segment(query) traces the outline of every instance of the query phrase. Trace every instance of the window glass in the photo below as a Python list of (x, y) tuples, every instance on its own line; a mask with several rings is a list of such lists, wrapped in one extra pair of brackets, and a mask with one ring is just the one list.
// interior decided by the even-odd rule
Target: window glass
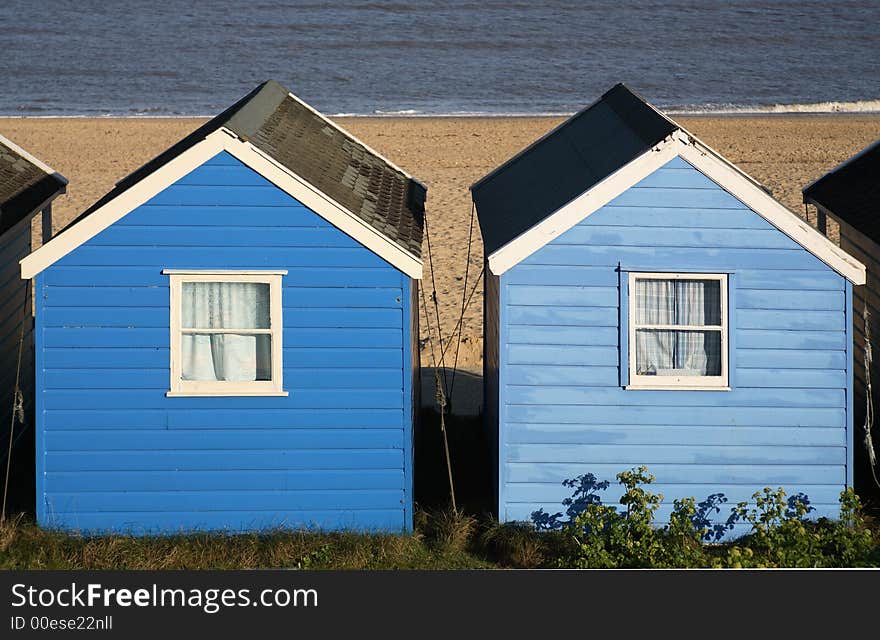
[(726, 294), (720, 278), (707, 278), (691, 277), (665, 278), (661, 276), (641, 277), (636, 276), (633, 297), (635, 353), (633, 373), (639, 376), (722, 377), (724, 365), (722, 315), (722, 296)]

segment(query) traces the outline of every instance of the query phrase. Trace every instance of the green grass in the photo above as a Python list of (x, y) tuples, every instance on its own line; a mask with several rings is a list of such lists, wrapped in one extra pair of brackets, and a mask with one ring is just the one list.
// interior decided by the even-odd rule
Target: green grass
[[(368, 534), (349, 532), (321, 533), (285, 530), (261, 534), (198, 534), (156, 537), (140, 537), (120, 535), (93, 537), (42, 529), (23, 515), (10, 519), (0, 526), (0, 570), (99, 570), (103, 569), (166, 570), (242, 569), (429, 570), (528, 568), (547, 568), (559, 566), (559, 560), (572, 554), (571, 539), (561, 532), (536, 532), (530, 524), (501, 523), (440, 509), (432, 512), (418, 511), (416, 517), (416, 531), (412, 535)], [(711, 566), (713, 558), (725, 556), (730, 545), (707, 547), (697, 566)], [(874, 520), (869, 527), (873, 530), (875, 566), (880, 562), (880, 528)], [(749, 541), (741, 541), (743, 550), (749, 547)]]
[[(431, 523), (432, 517), (422, 513), (420, 518), (431, 536), (419, 530), (414, 535), (339, 533), (314, 533), (302, 531), (280, 531), (261, 534), (226, 535), (218, 534), (200, 534), (160, 537), (139, 537), (116, 535), (101, 537), (90, 537), (41, 529), (21, 515), (0, 525), (0, 570), (50, 569), (123, 569), (148, 570), (193, 569), (253, 569), (280, 568), (356, 570), (363, 569), (479, 569), (498, 566), (471, 550), (473, 519), (442, 516), (446, 523)], [(456, 528), (461, 520), (467, 523), (463, 532)]]

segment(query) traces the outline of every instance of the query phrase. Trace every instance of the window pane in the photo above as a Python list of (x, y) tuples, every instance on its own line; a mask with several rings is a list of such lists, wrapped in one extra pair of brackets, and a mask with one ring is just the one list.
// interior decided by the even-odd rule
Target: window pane
[(699, 325), (721, 325), (721, 281), (715, 280), (636, 279), (636, 324)]
[(182, 327), (197, 329), (270, 329), (270, 285), (266, 283), (234, 282), (183, 282), (181, 302), (182, 318)]
[(638, 329), (636, 333), (636, 375), (721, 376), (721, 331), (687, 331)]
[(224, 381), (269, 381), (272, 377), (271, 354), (271, 336), (267, 334), (255, 335), (225, 334), (182, 334), (182, 364), (181, 371), (183, 380)]

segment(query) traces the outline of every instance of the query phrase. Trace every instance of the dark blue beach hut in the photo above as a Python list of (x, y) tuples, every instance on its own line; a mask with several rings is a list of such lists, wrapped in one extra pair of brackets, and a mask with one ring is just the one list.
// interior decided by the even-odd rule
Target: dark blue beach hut
[[(818, 229), (866, 265), (866, 283), (862, 286), (854, 287), (853, 305), (854, 409), (857, 440), (863, 440), (864, 427), (875, 433), (873, 388), (880, 383), (880, 319), (880, 189), (880, 140), (878, 140), (802, 189), (804, 204), (816, 206)], [(864, 487), (877, 491), (871, 483), (871, 461), (864, 448), (856, 447), (856, 482), (864, 481)], [(866, 339), (875, 347), (866, 353)], [(880, 442), (869, 443), (876, 449)], [(880, 469), (875, 469), (875, 473), (880, 474)]]
[[(20, 279), (18, 262), (30, 253), (32, 246), (32, 219), (41, 215), (42, 239), (45, 243), (52, 235), (51, 205), (53, 201), (66, 190), (67, 180), (53, 169), (5, 137), (0, 136), (0, 273), (0, 307), (0, 433), (0, 459), (5, 470), (11, 435), (13, 444), (31, 443), (33, 439), (21, 438), (32, 424), (33, 398), (33, 317), (29, 283)], [(20, 487), (23, 483), (19, 470), (32, 470), (33, 447), (13, 446), (13, 482)], [(13, 406), (22, 407), (17, 411), (14, 432), (10, 434)], [(17, 382), (21, 393), (18, 399), (13, 398)], [(23, 491), (17, 491), (15, 498), (24, 499)]]
[(190, 530), (247, 531), (279, 527), (406, 531), (412, 528), (412, 438), (418, 370), (416, 293), (423, 268), (420, 256), (426, 186), (270, 80), (125, 179), (50, 242), (22, 262), (22, 277), (36, 279), (37, 517), (40, 525), (95, 532), (167, 533)]
[(540, 507), (553, 514), (570, 491), (561, 481), (589, 472), (610, 480), (619, 472), (645, 463), (666, 499), (657, 516), (662, 522), (676, 498), (722, 492), (734, 503), (767, 486), (808, 494), (818, 516), (837, 513), (839, 492), (852, 484), (853, 395), (852, 370), (852, 287), (865, 282), (865, 267), (771, 197), (767, 190), (626, 87), (619, 85), (471, 187), (485, 246), (485, 413), (496, 444), (497, 509), (501, 520), (527, 520)]

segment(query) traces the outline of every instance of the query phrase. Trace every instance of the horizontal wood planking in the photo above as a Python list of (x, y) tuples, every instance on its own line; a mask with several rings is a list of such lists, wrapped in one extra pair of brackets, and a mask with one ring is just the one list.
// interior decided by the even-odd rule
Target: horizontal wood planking
[(46, 433), (46, 445), (52, 452), (75, 451), (156, 451), (219, 450), (234, 451), (238, 450), (305, 449), (403, 449), (403, 427), (394, 429), (262, 429), (256, 428), (238, 429), (210, 429), (166, 430), (159, 435), (154, 430), (130, 429), (69, 429)]
[(317, 530), (342, 529), (357, 531), (375, 531), (402, 530), (406, 527), (403, 509), (323, 509), (295, 510), (277, 509), (262, 511), (248, 510), (207, 512), (203, 511), (127, 512), (83, 512), (64, 513), (52, 509), (49, 505), (45, 524), (50, 527), (71, 529), (85, 534), (97, 534), (122, 532), (137, 536), (183, 534), (195, 531), (241, 532), (260, 531), (270, 532), (282, 528), (313, 529)]
[[(561, 481), (599, 468), (613, 475), (643, 462), (669, 486), (707, 484), (708, 493), (733, 482), (762, 486), (776, 480), (787, 485), (816, 487), (823, 499), (837, 497), (845, 482), (848, 457), (846, 434), (846, 352), (845, 279), (678, 158), (503, 274), (501, 278), (507, 323), (506, 363), (501, 375), (502, 470), (501, 513), (510, 513), (515, 482), (541, 482), (561, 488)], [(728, 391), (637, 391), (620, 388), (619, 270), (634, 271), (732, 273), (735, 307), (731, 312), (733, 389)]]
[[(846, 414), (843, 408), (815, 406), (806, 412), (802, 406), (788, 406), (778, 407), (769, 400), (767, 405), (762, 407), (713, 405), (708, 403), (683, 405), (677, 404), (658, 405), (647, 403), (640, 406), (632, 403), (620, 404), (575, 405), (569, 404), (506, 405), (503, 409), (502, 418), (508, 423), (567, 423), (582, 424), (586, 430), (594, 425), (676, 424), (681, 425), (747, 425), (823, 427), (844, 428)], [(714, 392), (694, 392), (704, 395), (709, 395)], [(638, 393), (663, 393), (646, 391)]]
[(47, 428), (54, 430), (145, 428), (168, 430), (212, 429), (217, 430), (234, 429), (342, 429), (405, 428), (403, 409), (331, 409), (320, 411), (290, 408), (263, 408), (258, 411), (245, 407), (228, 407), (211, 405), (203, 408), (191, 408), (184, 412), (161, 409), (147, 409), (135, 412), (127, 412), (110, 409), (57, 409), (46, 410), (43, 415)]
[(359, 509), (381, 510), (398, 508), (403, 502), (403, 491), (374, 489), (368, 490), (346, 489), (342, 490), (282, 491), (199, 491), (115, 492), (111, 491), (76, 493), (58, 492), (52, 494), (52, 509), (60, 513), (91, 512), (99, 511), (103, 513), (186, 511), (208, 512), (233, 510), (258, 512), (277, 510), (282, 503), (286, 510), (320, 510), (330, 503), (338, 510)]
[[(317, 369), (285, 366), (283, 375), (286, 388), (300, 390), (312, 389), (345, 390), (370, 389), (383, 390), (403, 388), (403, 374), (400, 368), (380, 368), (375, 366), (367, 368), (356, 368), (342, 367)], [(70, 368), (45, 372), (44, 389), (50, 389), (153, 389), (165, 392), (168, 388), (167, 360), (164, 367), (148, 369), (80, 369)]]
[(246, 450), (224, 451), (165, 451), (157, 452), (135, 451), (84, 451), (70, 452), (50, 451), (46, 453), (44, 467), (46, 472), (59, 471), (96, 470), (111, 471), (162, 470), (174, 473), (181, 469), (196, 470), (241, 469), (401, 469), (403, 464), (403, 451), (399, 449), (375, 450), (292, 450), (273, 449), (256, 451)]
[[(719, 505), (721, 510), (719, 514), (713, 514), (715, 522), (723, 522), (730, 513), (731, 508), (738, 502), (753, 502), (752, 494), (762, 492), (765, 486), (759, 483), (745, 484), (731, 484), (718, 486), (702, 484), (659, 484), (655, 482), (644, 488), (650, 492), (663, 495), (663, 504), (671, 504), (674, 499), (668, 496), (684, 496), (693, 497), (700, 501), (715, 493), (722, 493), (728, 501)], [(561, 503), (563, 499), (571, 497), (572, 488), (550, 483), (512, 483), (510, 487), (510, 501), (514, 503), (556, 503), (560, 512), (565, 510)], [(788, 485), (786, 489), (787, 495), (805, 494), (811, 503), (824, 504), (835, 504), (839, 498), (839, 492), (829, 485), (816, 484)], [(612, 480), (612, 484), (606, 490), (597, 492), (604, 504), (617, 504), (625, 490)]]
[[(169, 348), (169, 333), (167, 328), (130, 328), (108, 327), (100, 328), (62, 327), (46, 327), (44, 331), (46, 348), (65, 348), (152, 347)], [(396, 348), (402, 343), (402, 329), (396, 329), (361, 327), (351, 328), (329, 327), (299, 327), (295, 330), (285, 330), (283, 334), (284, 347), (384, 348)]]
[[(410, 279), (233, 158), (221, 154), (58, 261), (44, 272), (38, 301), (43, 344), (40, 400), (46, 494), (42, 520), (53, 518), (67, 526), (122, 530), (129, 525), (162, 532), (183, 528), (249, 529), (264, 520), (285, 526), (334, 525), (400, 530), (406, 526), (407, 446), (412, 426), (404, 397), (410, 366), (404, 363), (403, 335), (409, 321)], [(203, 270), (286, 269), (282, 280), (284, 384), (288, 397), (165, 397), (169, 384), (169, 286), (163, 269)], [(248, 478), (264, 482), (247, 488)], [(180, 485), (179, 478), (201, 479)]]
[(694, 229), (686, 235), (682, 234), (680, 228), (666, 227), (653, 227), (639, 228), (596, 224), (584, 224), (575, 227), (554, 241), (555, 246), (578, 245), (609, 245), (639, 247), (701, 247), (730, 248), (795, 250), (801, 248), (795, 242), (775, 229), (743, 229), (733, 228), (711, 229)]
[[(733, 484), (761, 485), (775, 487), (803, 484), (803, 477), (809, 477), (810, 484), (840, 486), (845, 482), (845, 469), (840, 465), (829, 465), (729, 464), (725, 465), (711, 464), (658, 464), (651, 465), (649, 472), (655, 476), (655, 482), (665, 484), (702, 484), (717, 487)], [(630, 468), (619, 464), (596, 463), (586, 467), (580, 464), (550, 462), (539, 464), (518, 462), (509, 464), (508, 479), (510, 483), (533, 482), (561, 483), (561, 479), (574, 478), (585, 473), (593, 473), (599, 478), (613, 480), (617, 474)], [(681, 496), (688, 497), (688, 493)]]
[[(89, 327), (100, 328), (120, 327), (155, 328), (163, 328), (167, 334), (169, 322), (168, 307), (96, 307), (88, 308), (66, 307), (45, 307), (45, 327), (83, 328)], [(286, 332), (302, 328), (385, 328), (396, 329), (401, 327), (402, 318), (401, 309), (315, 307), (311, 308), (289, 307), (283, 311), (283, 325)]]
[[(79, 266), (56, 267), (46, 276), (46, 283), (51, 286), (82, 286), (85, 281), (91, 286), (150, 287), (169, 287), (169, 278), (158, 266), (140, 266), (116, 267), (111, 270), (99, 267)], [(302, 266), (289, 269), (283, 280), (283, 285), (290, 288), (297, 287), (333, 287), (344, 288), (367, 287), (400, 287), (400, 276), (395, 271), (382, 267), (352, 269), (344, 268)]]
[(622, 388), (596, 387), (578, 387), (506, 384), (507, 406), (529, 406), (566, 405), (635, 407), (640, 406), (675, 407), (684, 412), (687, 407), (716, 407), (720, 408), (763, 407), (808, 409), (817, 408), (845, 408), (845, 390), (841, 388), (755, 388), (737, 387), (729, 391), (722, 390), (712, 391), (677, 390), (673, 393), (665, 390), (627, 390)]
[(622, 447), (616, 444), (509, 444), (504, 456), (508, 463), (526, 462), (535, 463), (565, 463), (578, 464), (588, 469), (591, 464), (620, 464), (623, 469), (644, 464), (650, 468), (657, 464), (753, 464), (844, 465), (846, 460), (846, 445), (830, 446), (778, 446), (729, 444), (725, 445), (679, 445), (667, 444), (658, 438), (660, 442), (649, 445), (629, 445)]
[(806, 270), (813, 271), (822, 269), (823, 263), (803, 249), (724, 249), (692, 247), (610, 246), (591, 246), (589, 251), (574, 245), (560, 245), (550, 243), (526, 259), (520, 264), (539, 265), (602, 266), (615, 267), (621, 263), (625, 265), (645, 265), (644, 270), (659, 270), (662, 265), (674, 270), (674, 265), (687, 265), (690, 270), (710, 272), (732, 271), (741, 268), (758, 266), (770, 270)]
[[(141, 287), (47, 286), (42, 295), (44, 305), (49, 308), (57, 307), (75, 309), (81, 308), (128, 307), (134, 306), (138, 308), (151, 307), (167, 309), (169, 304), (169, 287)], [(343, 310), (365, 308), (398, 309), (402, 308), (402, 290), (398, 283), (398, 287), (354, 287), (350, 288), (300, 287), (283, 287), (283, 306), (287, 309), (326, 309), (331, 308)]]
[(250, 409), (254, 411), (284, 407), (292, 409), (327, 409), (342, 408), (351, 409), (396, 408), (402, 404), (402, 390), (395, 389), (347, 390), (343, 395), (340, 390), (322, 389), (293, 390), (288, 397), (185, 397), (165, 398), (165, 389), (116, 389), (96, 387), (92, 389), (43, 389), (43, 405), (45, 409), (94, 409), (113, 408), (121, 410), (157, 409), (164, 408), (170, 411), (218, 407), (230, 409)]
[(756, 446), (842, 446), (846, 445), (845, 436), (840, 429), (828, 427), (694, 425), (592, 425), (590, 429), (585, 429), (580, 424), (509, 423), (508, 442), (514, 444), (544, 443), (592, 445), (603, 444), (650, 445), (658, 442), (673, 445), (730, 445), (745, 440)]
[[(239, 470), (185, 471), (171, 474), (161, 471), (123, 471), (111, 472), (129, 492), (146, 491), (278, 491), (294, 490), (298, 487), (310, 487), (306, 490), (341, 490), (398, 489), (403, 479), (403, 470), (359, 470)], [(78, 492), (107, 491), (107, 472), (95, 471), (51, 472), (46, 475), (46, 486), (53, 491)]]
[[(570, 365), (539, 365), (531, 363), (526, 366), (511, 366), (507, 379), (508, 384), (514, 386), (523, 386), (534, 385), (560, 387), (575, 387), (592, 386), (615, 387), (619, 386), (618, 365), (604, 366), (594, 364)], [(813, 388), (844, 389), (846, 385), (845, 367), (838, 370), (793, 368), (787, 369), (737, 368), (736, 373), (737, 385), (746, 388)]]
[(83, 266), (116, 267), (170, 265), (162, 268), (190, 269), (274, 269), (283, 264), (288, 269), (296, 267), (325, 266), (329, 268), (380, 268), (387, 263), (374, 254), (361, 248), (339, 247), (289, 247), (284, 246), (264, 247), (257, 251), (245, 246), (234, 245), (224, 248), (223, 260), (219, 260), (216, 248), (176, 246), (160, 247), (147, 247), (134, 251), (128, 246), (100, 246), (86, 243), (55, 263), (60, 266)]
[[(168, 347), (145, 347), (141, 348), (53, 348), (45, 350), (44, 359), (47, 368), (57, 371), (65, 369), (124, 369), (131, 368), (168, 370), (170, 354)], [(375, 367), (384, 369), (395, 367), (402, 359), (401, 349), (387, 348), (361, 348), (355, 349), (308, 347), (289, 347), (284, 349), (284, 361), (290, 368), (307, 367), (311, 370), (318, 370), (342, 367), (349, 368)]]

